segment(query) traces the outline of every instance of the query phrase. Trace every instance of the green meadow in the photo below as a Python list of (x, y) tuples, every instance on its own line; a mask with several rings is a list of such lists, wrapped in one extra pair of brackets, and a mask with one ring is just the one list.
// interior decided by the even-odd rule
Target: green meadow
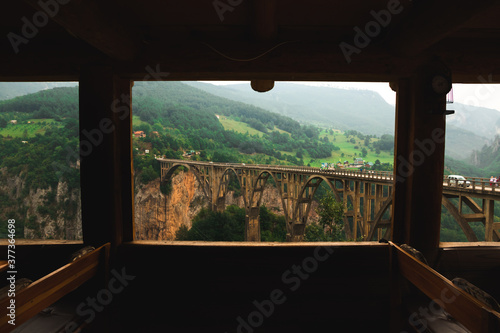
[(27, 120), (21, 121), (17, 124), (13, 124), (9, 122), (5, 128), (0, 128), (0, 133), (3, 137), (24, 138), (28, 138), (33, 137), (37, 134), (43, 135), (48, 130), (54, 127), (58, 127), (59, 128), (63, 126), (61, 123), (53, 119), (29, 119)]

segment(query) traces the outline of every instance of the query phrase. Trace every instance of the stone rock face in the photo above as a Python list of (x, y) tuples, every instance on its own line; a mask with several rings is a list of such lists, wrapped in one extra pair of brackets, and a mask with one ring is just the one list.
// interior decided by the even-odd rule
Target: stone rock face
[(11, 176), (7, 175), (6, 170), (0, 170), (0, 192), (8, 196), (10, 200), (17, 203), (11, 207), (6, 207), (2, 215), (8, 218), (16, 217), (17, 221), (24, 220), (24, 238), (29, 239), (57, 239), (82, 240), (81, 198), (80, 189), (69, 189), (67, 183), (59, 181), (55, 189), (49, 187), (45, 189), (30, 189), (28, 193), (23, 195), (23, 190), (26, 185), (22, 175), (16, 176)]
[(191, 172), (181, 172), (172, 179), (172, 192), (167, 196), (160, 192), (160, 179), (155, 180), (142, 187), (136, 192), (135, 199), (135, 227), (136, 239), (141, 240), (174, 240), (177, 231), (181, 225), (185, 225), (190, 228), (192, 219), (202, 208), (207, 206), (208, 201), (204, 195), (195, 176)]

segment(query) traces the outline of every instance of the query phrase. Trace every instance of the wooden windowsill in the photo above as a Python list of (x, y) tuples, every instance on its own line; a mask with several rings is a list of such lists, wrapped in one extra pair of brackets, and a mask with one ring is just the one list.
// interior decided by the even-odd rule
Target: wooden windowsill
[(367, 242), (241, 242), (233, 241), (235, 242), (223, 241), (214, 242), (202, 241), (165, 241), (143, 240), (135, 240), (137, 241), (127, 242), (123, 244), (133, 246), (137, 245), (146, 246), (150, 245), (153, 246), (184, 246), (207, 247), (305, 247), (328, 246), (334, 246), (339, 247), (346, 246), (387, 246), (387, 244), (375, 241)]
[(465, 247), (496, 247), (500, 249), (500, 242), (440, 242), (439, 248), (446, 248)]
[[(24, 245), (57, 245), (78, 244), (83, 244), (83, 240), (54, 240), (32, 239), (16, 239), (14, 244), (17, 246)], [(12, 243), (9, 243), (9, 239), (0, 239), (0, 246), (10, 245)]]

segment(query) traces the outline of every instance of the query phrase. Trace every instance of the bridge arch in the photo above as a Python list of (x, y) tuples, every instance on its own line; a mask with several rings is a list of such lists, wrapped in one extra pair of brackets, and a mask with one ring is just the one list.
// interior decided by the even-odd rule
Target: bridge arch
[(169, 181), (172, 177), (175, 171), (182, 166), (186, 168), (193, 173), (201, 186), (203, 191), (203, 193), (210, 203), (212, 201), (211, 194), (211, 189), (209, 181), (204, 179), (201, 172), (197, 166), (186, 163), (173, 163), (163, 177), (162, 176), (161, 182)]
[[(312, 200), (317, 190), (323, 181), (328, 186), (338, 202), (344, 202), (340, 196), (339, 192), (335, 186), (335, 179), (333, 179), (333, 185), (331, 180), (325, 176), (321, 175), (314, 175), (310, 176), (304, 184), (299, 192), (297, 203), (294, 208), (292, 219), (292, 223), (299, 223), (305, 225), (310, 212), (312, 205)], [(347, 222), (347, 218), (344, 216), (343, 218), (344, 228), (347, 228), (346, 232), (347, 234), (349, 230), (349, 226)], [(300, 206), (304, 204), (307, 205), (301, 217), (300, 210)], [(306, 194), (308, 188), (312, 188), (312, 192), (308, 194), (308, 198), (304, 198), (305, 192)], [(318, 181), (313, 186), (309, 186), (313, 181)], [(306, 199), (306, 201), (302, 203), (300, 199)], [(302, 235), (293, 235), (296, 236), (304, 236)]]
[[(224, 197), (227, 193), (227, 185), (224, 181), (224, 177), (228, 174), (232, 172), (235, 176), (235, 177), (238, 181), (240, 188), (243, 188), (243, 185), (241, 177), (234, 168), (230, 167), (229, 167), (224, 170), (224, 171), (218, 180), (218, 187), (217, 192), (216, 192), (218, 197)], [(244, 194), (243, 198), (245, 206), (246, 208), (247, 199)], [(220, 196), (221, 192), (223, 194)]]
[[(277, 189), (279, 194), (286, 221), (288, 222), (289, 218), (286, 203), (285, 205), (282, 189), (279, 185), (280, 180), (277, 179), (276, 173), (269, 170), (262, 170), (258, 175), (254, 183), (250, 185), (252, 189), (248, 201), (251, 206), (253, 204), (256, 193), (260, 192), (260, 196), (256, 202), (256, 206), (260, 206), (262, 200), (263, 194), (263, 189), (267, 182), (270, 176), (272, 178)], [(261, 180), (263, 181), (261, 185), (262, 189), (258, 189), (258, 185)]]

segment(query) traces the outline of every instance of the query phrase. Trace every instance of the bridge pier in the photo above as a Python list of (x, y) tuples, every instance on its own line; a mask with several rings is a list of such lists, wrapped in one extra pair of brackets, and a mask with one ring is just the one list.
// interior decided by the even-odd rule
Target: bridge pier
[(500, 223), (494, 223), (494, 205), (495, 201), (490, 199), (483, 199), (483, 209), (485, 217), (485, 241), (496, 241), (500, 240), (500, 235), (499, 231), (500, 227)]
[(246, 209), (245, 224), (245, 241), (252, 242), (261, 242), (260, 223), (259, 217), (260, 213), (260, 207), (251, 207)]
[(215, 211), (221, 213), (225, 211), (225, 203), (226, 199), (225, 195), (220, 197), (219, 196), (216, 200), (216, 203), (214, 208), (212, 209)]

